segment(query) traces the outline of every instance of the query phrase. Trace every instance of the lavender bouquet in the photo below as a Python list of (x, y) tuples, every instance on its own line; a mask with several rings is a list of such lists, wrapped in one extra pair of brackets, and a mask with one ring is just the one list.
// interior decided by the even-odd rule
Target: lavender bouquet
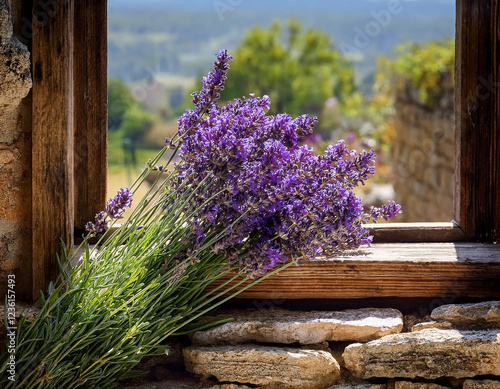
[[(253, 96), (218, 106), (231, 58), (226, 51), (221, 51), (201, 90), (193, 94), (194, 109), (186, 111), (179, 119), (178, 131), (172, 139), (166, 139), (166, 147), (150, 161), (131, 189), (121, 190), (87, 226), (89, 237), (101, 234), (130, 206), (133, 193), (152, 171), (159, 172), (155, 184), (150, 188), (128, 220), (106, 240), (101, 239), (93, 249), (86, 238), (81, 247), (84, 253), (76, 267), (67, 266), (72, 256), (64, 254), (61, 260), (61, 277), (42, 298), (42, 311), (35, 321), (20, 320), (17, 333), (17, 383), (0, 379), (2, 387), (39, 388), (113, 387), (117, 379), (134, 376), (133, 368), (143, 356), (155, 354), (164, 340), (173, 335), (200, 329), (194, 322), (246, 288), (284, 268), (320, 256), (331, 256), (369, 244), (372, 238), (362, 224), (382, 218), (389, 219), (401, 210), (393, 201), (382, 207), (364, 211), (361, 200), (352, 190), (374, 174), (374, 151), (357, 153), (349, 150), (342, 141), (328, 147), (324, 155), (317, 156), (309, 146), (302, 144), (304, 137), (311, 133), (316, 120), (305, 115), (295, 118), (285, 114), (268, 116), (269, 98)], [(227, 274), (235, 274), (231, 280), (213, 288), (206, 287)], [(175, 149), (167, 165), (159, 165), (168, 149)], [(169, 168), (174, 155), (179, 155), (179, 161)], [(8, 368), (6, 359), (1, 366), (1, 372)], [(248, 286), (241, 286), (249, 278), (254, 280)]]

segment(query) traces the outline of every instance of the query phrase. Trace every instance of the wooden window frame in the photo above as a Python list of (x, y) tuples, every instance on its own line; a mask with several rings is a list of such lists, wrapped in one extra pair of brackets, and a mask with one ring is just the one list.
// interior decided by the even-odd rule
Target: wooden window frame
[(33, 0), (32, 25), (32, 62), (33, 66), (32, 113), (32, 224), (33, 242), (32, 255), (33, 299), (37, 298), (42, 290), (46, 290), (50, 281), (55, 279), (59, 272), (57, 256), (61, 249), (61, 240), (70, 248), (76, 233), (80, 234), (86, 221), (92, 220), (95, 214), (102, 210), (106, 200), (107, 170), (107, 0), (56, 0), (49, 2), (45, 0)]
[[(314, 267), (302, 268), (300, 277), (294, 279), (298, 286), (292, 289), (286, 277), (294, 271), (288, 270), (261, 283), (262, 287), (241, 296), (251, 298), (270, 296), (292, 298), (335, 298), (412, 295), (411, 283), (400, 289), (382, 286), (404, 278), (405, 272), (421, 272), (412, 290), (420, 296), (446, 295), (446, 286), (452, 281), (462, 286), (459, 296), (500, 296), (500, 253), (499, 246), (457, 242), (497, 242), (500, 232), (500, 89), (500, 18), (498, 0), (456, 0), (456, 74), (455, 107), (457, 158), (456, 164), (455, 223), (398, 223), (369, 227), (377, 243), (357, 256), (313, 263)], [(37, 21), (35, 0), (33, 23), (35, 29), (32, 42), (33, 76), (33, 167), (32, 174), (33, 196), (33, 293), (34, 299), (58, 273), (56, 254), (60, 248), (60, 239), (70, 245), (87, 220), (91, 220), (106, 202), (107, 153), (107, 4), (106, 0), (57, 0), (57, 13), (48, 20)], [(345, 287), (363, 279), (361, 293)], [(309, 278), (308, 293), (301, 292), (300, 279)], [(388, 253), (396, 247), (402, 255), (394, 257)], [(437, 247), (447, 247), (447, 252), (432, 253)], [(430, 242), (447, 242), (437, 246)], [(314, 288), (324, 281), (326, 285)]]

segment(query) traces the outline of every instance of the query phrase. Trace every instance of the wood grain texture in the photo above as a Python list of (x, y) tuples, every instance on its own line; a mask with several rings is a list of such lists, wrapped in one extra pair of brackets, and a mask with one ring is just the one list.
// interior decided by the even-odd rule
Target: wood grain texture
[(492, 2), (491, 13), (492, 11), (491, 26), (493, 39), (491, 47), (492, 62), (493, 66), (492, 73), (492, 92), (492, 110), (493, 112), (491, 130), (492, 128), (492, 136), (490, 148), (491, 178), (492, 183), (491, 187), (492, 213), (493, 232), (492, 237), (495, 242), (500, 242), (500, 5), (498, 0)]
[(457, 0), (456, 68), (455, 111), (457, 151), (457, 165), (455, 217), (467, 238), (482, 241), (497, 240), (500, 229), (500, 143), (499, 137), (500, 91), (499, 56), (498, 52), (500, 43), (499, 26), (499, 13), (498, 0)]
[(74, 101), (75, 131), (74, 151), (75, 167), (75, 227), (82, 230), (87, 222), (93, 219), (95, 215), (104, 208), (106, 197), (107, 173), (107, 11), (106, 0), (75, 1), (74, 56)]
[(35, 28), (32, 49), (33, 71), (33, 106), (32, 161), (33, 249), (33, 299), (38, 298), (40, 290), (46, 291), (49, 282), (58, 276), (58, 268), (56, 254), (61, 251), (60, 238), (68, 245), (72, 245), (74, 218), (73, 159), (73, 63), (72, 59), (73, 41), (73, 1), (57, 2), (57, 11), (49, 15), (37, 12), (37, 6), (41, 3), (35, 3), (33, 22)]
[(466, 238), (462, 230), (456, 225), (452, 223), (438, 223), (431, 222), (427, 223), (398, 223), (376, 224), (367, 224), (366, 227), (374, 237), (373, 243), (404, 243), (427, 242), (451, 242), (464, 241)]
[(348, 255), (332, 259), (321, 259), (290, 267), (264, 280), (240, 294), (237, 298), (254, 299), (348, 299), (372, 297), (500, 297), (500, 246), (471, 243), (438, 243), (394, 244), (375, 244), (368, 248), (360, 250), (353, 255)]

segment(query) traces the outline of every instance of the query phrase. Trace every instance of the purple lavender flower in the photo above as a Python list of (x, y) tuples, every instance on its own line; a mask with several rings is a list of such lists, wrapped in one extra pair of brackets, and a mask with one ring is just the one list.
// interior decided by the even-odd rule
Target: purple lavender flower
[(348, 149), (343, 140), (328, 147), (324, 155), (315, 155), (311, 147), (302, 143), (310, 135), (317, 120), (305, 115), (295, 118), (285, 114), (266, 116), (270, 104), (269, 97), (259, 98), (252, 94), (247, 98), (237, 99), (220, 108), (217, 101), (223, 88), (230, 57), (223, 50), (214, 65), (214, 70), (203, 81), (202, 91), (193, 94), (195, 107), (180, 117), (178, 135), (183, 139), (180, 148), (180, 162), (175, 165), (179, 175), (174, 187), (179, 193), (196, 188), (192, 198), (194, 208), (198, 210), (191, 224), (193, 250), (202, 247), (206, 239), (224, 231), (223, 237), (212, 247), (215, 252), (224, 254), (229, 261), (239, 261), (239, 267), (252, 277), (258, 277), (278, 264), (290, 260), (298, 262), (322, 255), (335, 255), (342, 251), (354, 249), (371, 244), (372, 238), (362, 224), (370, 220), (376, 221), (378, 217), (390, 218), (400, 211), (400, 206), (392, 202), (383, 207), (364, 212), (360, 197), (351, 190), (366, 181), (375, 171), (374, 166), (375, 154), (373, 150), (358, 153)]
[(228, 62), (234, 57), (229, 56), (226, 50), (222, 50), (217, 54), (217, 59), (214, 63), (213, 71), (208, 74), (208, 76), (203, 78), (203, 88), (198, 92), (192, 93), (195, 109), (191, 111), (186, 111), (186, 113), (179, 117), (178, 122), (179, 126), (178, 135), (181, 136), (192, 131), (201, 119), (210, 111), (212, 107), (217, 106), (217, 101), (220, 97), (220, 93), (224, 88), (226, 77), (226, 73), (229, 68)]
[(106, 231), (108, 227), (108, 222), (106, 216), (106, 212), (102, 211), (95, 215), (95, 221), (93, 222), (88, 222), (86, 225), (86, 231), (89, 233), (93, 234), (97, 234)]
[(130, 192), (129, 188), (122, 188), (118, 190), (117, 195), (112, 198), (107, 202), (106, 207), (106, 211), (107, 215), (112, 219), (118, 219), (123, 218), (123, 214), (126, 207), (131, 207), (132, 201), (132, 196)]
[(110, 222), (122, 218), (126, 207), (131, 207), (132, 201), (132, 196), (128, 188), (118, 190), (117, 195), (112, 198), (107, 202), (105, 211), (102, 211), (96, 214), (94, 222), (88, 222), (86, 225), (86, 229), (87, 233), (94, 235), (101, 233), (107, 230)]
[(376, 222), (381, 216), (386, 221), (393, 217), (397, 214), (402, 212), (400, 205), (391, 200), (388, 204), (384, 205), (381, 207), (370, 207), (370, 214), (372, 221)]

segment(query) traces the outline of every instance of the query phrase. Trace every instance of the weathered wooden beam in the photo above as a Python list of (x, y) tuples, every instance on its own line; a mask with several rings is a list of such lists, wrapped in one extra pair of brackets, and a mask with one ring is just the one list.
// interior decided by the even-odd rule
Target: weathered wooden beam
[(396, 223), (374, 224), (367, 224), (366, 227), (374, 238), (373, 243), (405, 243), (428, 242), (452, 242), (463, 241), (467, 238), (457, 224), (444, 222), (442, 223), (429, 222), (427, 223)]
[[(306, 262), (299, 266), (292, 266), (264, 280), (241, 293), (237, 298), (254, 299), (348, 299), (372, 297), (471, 297), (500, 298), (500, 246), (471, 243), (438, 243), (394, 244), (374, 244), (369, 248), (362, 249), (352, 255), (346, 255), (330, 259), (322, 259)], [(218, 285), (229, 277), (219, 281)]]
[(106, 197), (107, 175), (107, 9), (106, 0), (75, 1), (74, 34), (75, 49), (73, 58), (74, 64), (74, 121), (75, 127), (74, 140), (75, 186), (75, 227), (81, 231), (84, 227), (85, 223), (93, 219), (94, 215), (104, 208)]
[(489, 154), (491, 166), (491, 189), (490, 198), (492, 202), (491, 206), (493, 230), (492, 237), (495, 242), (500, 242), (500, 5), (498, 0), (494, 0), (491, 9), (492, 14), (491, 21), (492, 38), (491, 51), (493, 68), (492, 69), (491, 87), (492, 93), (492, 110), (493, 114), (491, 128), (492, 129), (490, 149)]
[(35, 2), (33, 13), (33, 41), (32, 45), (33, 81), (32, 176), (33, 254), (33, 295), (35, 299), (39, 296), (40, 290), (45, 291), (49, 282), (58, 276), (58, 268), (56, 254), (61, 252), (61, 238), (69, 247), (73, 240), (74, 213), (73, 140), (73, 18), (74, 12), (73, 1), (55, 2), (56, 9), (49, 12), (40, 7), (41, 2)]
[(455, 113), (456, 126), (457, 164), (455, 217), (467, 238), (482, 241), (497, 240), (500, 230), (500, 118), (500, 74), (499, 49), (500, 41), (499, 26), (500, 12), (497, 0), (457, 0), (456, 66)]

